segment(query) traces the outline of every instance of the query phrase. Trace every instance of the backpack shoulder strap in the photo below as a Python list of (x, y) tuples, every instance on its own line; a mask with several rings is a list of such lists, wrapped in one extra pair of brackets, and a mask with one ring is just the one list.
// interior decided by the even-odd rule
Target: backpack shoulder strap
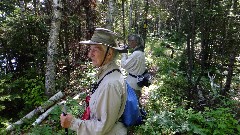
[(91, 92), (93, 94), (98, 87), (101, 82), (105, 77), (106, 76), (114, 72), (115, 71), (117, 71), (121, 73), (120, 69), (114, 69), (105, 74), (103, 78), (102, 79), (97, 82), (99, 83), (93, 84)]

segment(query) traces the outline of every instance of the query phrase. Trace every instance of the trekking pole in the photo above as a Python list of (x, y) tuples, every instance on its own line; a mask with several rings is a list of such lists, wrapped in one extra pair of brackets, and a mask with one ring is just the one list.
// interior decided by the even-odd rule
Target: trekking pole
[[(67, 114), (67, 109), (66, 104), (63, 104), (62, 112), (65, 117)], [(65, 135), (68, 135), (68, 128), (65, 128)]]

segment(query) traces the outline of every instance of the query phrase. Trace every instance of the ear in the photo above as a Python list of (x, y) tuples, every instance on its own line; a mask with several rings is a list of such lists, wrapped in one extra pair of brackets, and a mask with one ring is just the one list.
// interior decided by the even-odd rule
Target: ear
[(114, 50), (111, 48), (110, 48), (107, 55), (108, 58), (112, 58), (113, 56)]

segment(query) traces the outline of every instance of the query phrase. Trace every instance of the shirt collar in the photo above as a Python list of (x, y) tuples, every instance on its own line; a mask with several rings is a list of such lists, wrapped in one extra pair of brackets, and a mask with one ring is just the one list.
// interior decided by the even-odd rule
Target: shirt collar
[(113, 61), (110, 62), (98, 68), (97, 71), (96, 78), (98, 79), (103, 78), (101, 77), (107, 73), (105, 72), (108, 72), (113, 69), (116, 65), (117, 64)]

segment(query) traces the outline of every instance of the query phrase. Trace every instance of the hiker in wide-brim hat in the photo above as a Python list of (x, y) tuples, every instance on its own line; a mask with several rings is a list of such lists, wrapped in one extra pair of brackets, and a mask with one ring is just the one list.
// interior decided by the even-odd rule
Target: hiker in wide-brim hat
[[(117, 56), (119, 52), (124, 52), (126, 49), (123, 48), (118, 46), (117, 42), (117, 38), (120, 37), (115, 33), (107, 29), (103, 28), (96, 28), (92, 37), (91, 40), (81, 41), (80, 44), (91, 45), (102, 45), (101, 48), (104, 49), (99, 51), (105, 51), (104, 55), (105, 54), (103, 58), (102, 63), (95, 63), (97, 62), (93, 60), (95, 59), (92, 59), (93, 65), (99, 67), (103, 65), (108, 61), (105, 61), (109, 59), (109, 55), (113, 54), (114, 55), (113, 58), (115, 59)], [(90, 51), (88, 55), (89, 58), (93, 58), (91, 56), (91, 50), (94, 51), (95, 51), (96, 48), (93, 46), (90, 47), (94, 49), (90, 49)], [(100, 46), (96, 47), (98, 48)], [(102, 54), (104, 53), (100, 53)], [(97, 60), (99, 60), (98, 58)]]
[(62, 127), (71, 129), (77, 132), (78, 135), (82, 134), (91, 135), (96, 135), (94, 134), (103, 135), (113, 135), (111, 134), (120, 135), (126, 135), (127, 131), (126, 127), (119, 120), (124, 110), (126, 101), (126, 92), (124, 78), (120, 71), (119, 67), (115, 62), (118, 53), (125, 49), (119, 47), (116, 41), (118, 37), (117, 34), (107, 29), (101, 28), (96, 28), (93, 35), (91, 39), (86, 41), (81, 41), (80, 44), (90, 45), (90, 50), (87, 56), (91, 59), (93, 67), (97, 67), (96, 82), (93, 86), (91, 90), (91, 95), (89, 95), (89, 105), (81, 119), (76, 119), (73, 115), (69, 114), (66, 116), (61, 115), (60, 118)]

